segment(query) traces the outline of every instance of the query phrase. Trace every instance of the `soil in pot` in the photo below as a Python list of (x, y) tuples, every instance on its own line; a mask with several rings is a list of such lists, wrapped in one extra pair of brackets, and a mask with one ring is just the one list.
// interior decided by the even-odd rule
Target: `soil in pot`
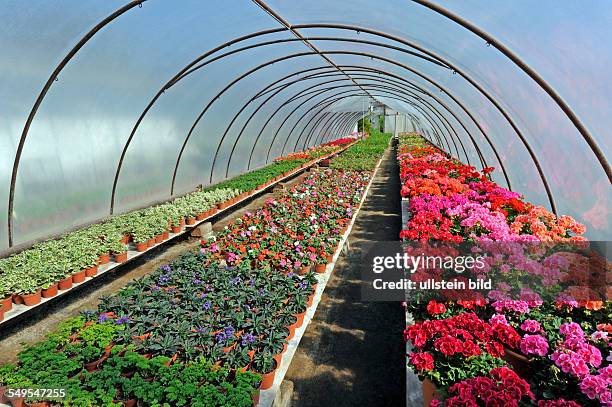
[(50, 298), (56, 296), (58, 293), (58, 283), (56, 283), (49, 287), (50, 288), (44, 289), (42, 290), (41, 294), (43, 298)]
[(69, 276), (59, 281), (58, 286), (59, 290), (66, 290), (71, 288), (73, 283), (72, 276)]
[(85, 281), (86, 276), (86, 272), (85, 270), (81, 270), (81, 271), (74, 273), (72, 276), (73, 283), (81, 283)]

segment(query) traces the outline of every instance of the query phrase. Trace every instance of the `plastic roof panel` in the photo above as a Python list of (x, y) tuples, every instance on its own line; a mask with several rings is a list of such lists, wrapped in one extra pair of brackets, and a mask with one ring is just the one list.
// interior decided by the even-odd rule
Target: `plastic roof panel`
[[(48, 79), (52, 82), (31, 124), (20, 157), (13, 198), (13, 243), (18, 244), (107, 216), (113, 202), (115, 212), (126, 211), (183, 192), (265, 164), (277, 156), (341, 135), (364, 111), (359, 95), (369, 91), (379, 102), (408, 115), (408, 120), (452, 153), (480, 165), (474, 141), (488, 164), (498, 168), (494, 180), (506, 186), (502, 163), (513, 188), (535, 203), (550, 206), (545, 181), (560, 213), (568, 213), (587, 224), (589, 238), (607, 238), (610, 225), (610, 179), (603, 167), (611, 147), (609, 103), (612, 98), (612, 83), (609, 78), (612, 5), (603, 1), (586, 7), (579, 3), (521, 0), (483, 5), (477, 1), (390, 0), (374, 6), (363, 0), (297, 2), (286, 0), (267, 0), (266, 5), (235, 0), (219, 5), (194, 0), (133, 2), (108, 0), (50, 2), (5, 0), (0, 6), (4, 21), (0, 31), (2, 85), (0, 89), (0, 150), (5, 158), (0, 165), (0, 249), (8, 245), (7, 217), (13, 161), (27, 117)], [(172, 78), (209, 51), (201, 66), (158, 94)], [(245, 105), (250, 98), (275, 81), (285, 87), (261, 104), (272, 92)], [(248, 70), (276, 58), (280, 60), (239, 80), (210, 104), (217, 94)], [(287, 22), (324, 54), (324, 59), (283, 26)], [(62, 60), (71, 56), (54, 83), (50, 75)], [(136, 122), (153, 98), (158, 97), (136, 129)], [(334, 64), (347, 71), (361, 86), (336, 71)], [(287, 55), (300, 52), (308, 55), (281, 61)], [(294, 83), (313, 72), (322, 74)], [(212, 50), (231, 40), (233, 45)], [(290, 99), (301, 91), (306, 93), (295, 100)]]

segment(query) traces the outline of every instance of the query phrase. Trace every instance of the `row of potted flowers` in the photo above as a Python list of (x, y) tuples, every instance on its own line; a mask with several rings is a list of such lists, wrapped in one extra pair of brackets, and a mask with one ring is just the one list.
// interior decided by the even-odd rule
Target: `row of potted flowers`
[(10, 311), (13, 303), (31, 306), (40, 302), (42, 298), (49, 298), (57, 295), (59, 290), (67, 290), (73, 285), (97, 274), (99, 265), (109, 263), (112, 255), (115, 262), (122, 263), (127, 260), (128, 243), (133, 242), (135, 251), (143, 251), (168, 239), (171, 233), (179, 233), (185, 225), (191, 225), (246, 197), (257, 189), (264, 188), (297, 168), (311, 163), (317, 158), (337, 152), (349, 142), (345, 141), (335, 146), (327, 145), (307, 150), (308, 159), (287, 160), (256, 170), (202, 191), (196, 191), (167, 203), (117, 216), (106, 221), (68, 234), (60, 238), (39, 243), (27, 250), (0, 260), (0, 321), (5, 311)]
[[(102, 299), (97, 312), (85, 312), (82, 317), (67, 321), (48, 339), (52, 344), (41, 343), (27, 349), (19, 355), (20, 364), (0, 367), (0, 386), (20, 387), (47, 384), (52, 378), (36, 372), (44, 366), (32, 355), (39, 354), (54, 366), (43, 368), (56, 381), (61, 377), (70, 379), (69, 396), (53, 403), (68, 405), (108, 405), (113, 402), (161, 405), (166, 401), (171, 405), (245, 405), (257, 402), (254, 388), (265, 389), (271, 386), (288, 342), (303, 323), (306, 310), (312, 303), (318, 280), (313, 269), (299, 277), (304, 270), (293, 261), (294, 268), (282, 273), (276, 272), (270, 262), (246, 254), (266, 228), (281, 230), (286, 225), (290, 238), (306, 240), (304, 233), (323, 234), (323, 229), (337, 235), (351, 217), (368, 178), (368, 174), (342, 173), (327, 170), (314, 173), (290, 190), (281, 191), (260, 210), (247, 214), (232, 224), (218, 239), (203, 243), (200, 250), (187, 253), (152, 273), (132, 282), (113, 296)], [(192, 383), (185, 383), (185, 388), (166, 390), (166, 372), (176, 373), (184, 369), (213, 372), (226, 380), (209, 386), (204, 379), (205, 390)], [(312, 231), (294, 229), (285, 219), (297, 219), (303, 210), (311, 214), (300, 228), (313, 227)], [(247, 250), (243, 252), (233, 240), (241, 235), (252, 237)], [(328, 239), (332, 255), (338, 248), (338, 239)], [(219, 386), (229, 391), (223, 398), (215, 392)], [(49, 350), (56, 362), (47, 359), (44, 350)], [(245, 392), (256, 399), (245, 403)], [(325, 204), (317, 207), (316, 200), (324, 197)], [(332, 203), (343, 209), (333, 211)], [(300, 244), (291, 246), (298, 253)], [(230, 250), (238, 250), (231, 257)]]
[[(545, 209), (525, 202), (520, 195), (500, 187), (489, 179), (490, 167), (481, 173), (446, 156), (416, 135), (401, 137), (398, 155), (403, 196), (409, 198), (411, 217), (401, 234), (404, 239), (425, 242), (471, 242), (478, 247), (495, 245), (494, 254), (485, 259), (485, 274), (495, 272), (496, 286), (484, 295), (473, 293), (451, 300), (438, 294), (409, 299), (406, 305), (419, 322), (407, 328), (404, 335), (415, 347), (408, 360), (409, 366), (423, 378), (436, 385), (439, 397), (430, 403), (435, 406), (496, 405), (582, 406), (612, 404), (611, 390), (612, 386), (610, 305), (605, 294), (597, 298), (589, 288), (585, 297), (578, 297), (579, 292), (564, 289), (563, 283), (569, 279), (574, 288), (581, 285), (585, 257), (575, 247), (584, 247), (584, 227), (568, 216), (556, 216)], [(416, 279), (443, 279), (449, 276), (442, 270), (428, 270)], [(530, 277), (537, 284), (519, 287), (517, 275)], [(551, 297), (543, 300), (545, 292)]]

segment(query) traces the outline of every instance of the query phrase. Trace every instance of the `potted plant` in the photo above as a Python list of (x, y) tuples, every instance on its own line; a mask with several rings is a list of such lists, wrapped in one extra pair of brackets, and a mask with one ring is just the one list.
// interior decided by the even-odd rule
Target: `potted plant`
[(264, 390), (268, 389), (273, 386), (276, 371), (278, 364), (269, 350), (263, 350), (255, 354), (251, 366), (251, 370), (262, 375), (262, 380), (259, 389)]
[(112, 242), (109, 246), (110, 251), (113, 253), (115, 262), (119, 263), (123, 263), (128, 260), (127, 259), (128, 255), (127, 250), (127, 246), (120, 242), (121, 241)]
[(2, 304), (2, 308), (4, 312), (9, 312), (12, 308), (12, 290), (7, 281), (3, 278), (4, 276), (0, 273), (0, 304)]

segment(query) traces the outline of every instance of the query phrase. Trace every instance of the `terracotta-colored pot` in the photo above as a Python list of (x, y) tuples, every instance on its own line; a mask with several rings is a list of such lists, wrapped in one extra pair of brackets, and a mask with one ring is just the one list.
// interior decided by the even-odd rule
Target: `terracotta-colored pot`
[(114, 254), (114, 256), (115, 262), (119, 263), (123, 263), (128, 260), (127, 259), (128, 255), (127, 250), (126, 252), (117, 254), (118, 253)]
[(329, 255), (327, 255), (326, 259), (328, 263), (332, 263), (333, 261), (333, 255), (331, 254)]
[(139, 242), (141, 243), (136, 243), (136, 250), (139, 252), (143, 252), (147, 250), (148, 246), (147, 242)]
[(172, 233), (177, 234), (181, 232), (181, 227), (179, 226), (172, 226), (171, 229), (172, 229)]
[(289, 335), (287, 336), (286, 340), (289, 341), (295, 336), (295, 332), (297, 327), (297, 322), (287, 327), (289, 331)]
[(149, 248), (153, 247), (156, 243), (155, 241), (155, 237), (148, 239), (147, 242), (147, 247)]
[(302, 313), (295, 315), (297, 319), (296, 324), (296, 329), (301, 327), (303, 325), (305, 314), (305, 312), (302, 312)]
[(311, 270), (311, 266), (309, 265), (305, 265), (307, 266), (302, 266), (298, 271), (298, 275), (305, 275)]
[(423, 406), (425, 407), (429, 407), (431, 402), (434, 398), (438, 398), (439, 394), (436, 387), (429, 379), (424, 379), (422, 388), (423, 394)]
[(199, 214), (195, 217), (196, 221), (200, 221), (205, 219), (206, 215), (206, 212)]
[(25, 398), (19, 397), (8, 397), (10, 405), (13, 407), (23, 407), (25, 404)]
[(164, 241), (163, 234), (161, 234), (156, 236), (155, 237), (155, 243), (158, 244), (163, 242)]
[(4, 298), (5, 299), (0, 300), (1, 305), (2, 303), (2, 308), (1, 308), (3, 312), (7, 312), (11, 310), (12, 308), (12, 296), (10, 295)]
[(180, 220), (179, 225), (181, 228), (185, 226), (186, 222), (184, 218)]
[(128, 235), (123, 235), (125, 236), (121, 239), (121, 243), (125, 244), (126, 245), (128, 244), (130, 240), (130, 236)]
[(73, 284), (74, 283), (80, 283), (84, 282), (86, 277), (86, 273), (85, 270), (80, 270), (72, 275)]
[(99, 265), (101, 265), (109, 263), (110, 259), (110, 255), (108, 253), (104, 253), (99, 256), (99, 262), (98, 260)]
[(7, 388), (7, 386), (1, 386), (0, 389), (0, 403), (4, 404), (8, 404), (9, 402), (9, 401), (8, 397), (5, 396), (5, 392)]
[(26, 403), (27, 407), (50, 407), (50, 402), (46, 401), (41, 401), (43, 402), (38, 402)]
[(86, 269), (85, 270), (85, 275), (88, 277), (93, 277), (97, 274), (98, 270), (98, 266), (93, 266)]
[(168, 240), (169, 238), (169, 233), (170, 232), (167, 231), (163, 232), (162, 237), (163, 240)]
[(187, 219), (187, 225), (191, 225), (189, 226), (195, 225), (196, 221), (196, 218), (194, 217), (190, 217), (188, 218)]
[(325, 264), (316, 264), (315, 267), (315, 272), (320, 274), (325, 273), (327, 265), (327, 263)]
[(51, 298), (57, 295), (58, 293), (58, 283), (55, 283), (48, 288), (41, 291), (41, 294), (43, 298)]
[(268, 373), (262, 375), (262, 381), (259, 388), (261, 390), (265, 390), (270, 388), (273, 384), (275, 376), (276, 370), (276, 369)]
[(1, 322), (4, 318), (4, 311), (0, 310), (0, 320)]
[(41, 292), (40, 288), (37, 292), (29, 294), (21, 295), (24, 305), (28, 306), (32, 306), (40, 303), (41, 301)]
[(71, 288), (73, 284), (73, 281), (72, 276), (70, 276), (63, 279), (58, 282), (58, 286), (59, 290), (66, 290)]
[(132, 407), (136, 406), (137, 402), (137, 399), (133, 398), (135, 399), (123, 400), (122, 402), (124, 407)]

